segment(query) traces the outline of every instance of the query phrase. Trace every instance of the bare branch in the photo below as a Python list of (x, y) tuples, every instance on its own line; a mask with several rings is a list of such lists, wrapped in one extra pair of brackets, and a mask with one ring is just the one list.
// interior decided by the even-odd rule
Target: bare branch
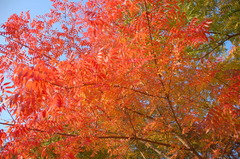
[(163, 156), (167, 159), (171, 159), (169, 157), (160, 151), (155, 147), (151, 144), (149, 143), (145, 143), (146, 146), (150, 148), (156, 152), (161, 156)]
[[(17, 43), (22, 46), (29, 49), (29, 50), (36, 51), (36, 50), (24, 44), (19, 41), (15, 40), (11, 38), (10, 40)], [(53, 59), (49, 56), (45, 54), (42, 55), (45, 56), (47, 58), (52, 60)], [(9, 38), (6, 36), (1, 34), (0, 36), (2, 36), (6, 38)]]
[[(121, 86), (117, 84), (113, 85), (103, 84), (102, 86), (112, 87), (119, 88), (120, 88), (133, 91), (144, 95), (152, 97), (163, 98), (165, 99), (165, 97), (160, 97), (162, 96), (155, 95), (145, 92), (131, 88), (125, 87), (126, 86)], [(44, 81), (46, 82), (53, 85), (64, 88), (65, 89), (74, 89), (83, 87), (88, 86), (94, 86), (98, 84), (96, 83), (83, 83), (82, 85), (74, 86), (63, 86), (59, 84), (50, 82), (48, 81)]]
[(219, 41), (216, 47), (215, 47), (211, 50), (201, 57), (199, 58), (201, 59), (209, 55), (215, 51), (218, 47), (222, 45), (227, 41), (232, 38), (236, 36), (240, 36), (240, 33), (238, 33), (231, 35), (227, 35), (227, 38), (223, 40), (220, 42)]
[[(121, 136), (93, 136), (93, 137), (101, 139), (119, 139), (132, 140), (136, 140), (150, 143), (163, 146), (175, 148), (177, 147), (175, 145), (171, 145), (166, 143), (162, 143), (157, 141), (148, 140), (148, 139), (141, 138), (134, 136), (135, 137)], [(58, 133), (56, 132), (57, 133), (53, 133), (55, 134), (63, 136), (74, 137), (79, 136), (75, 134)], [(34, 128), (26, 128), (33, 131), (35, 131), (45, 133), (47, 133), (47, 131), (42, 130)], [(4, 123), (0, 122), (1, 126), (2, 125), (14, 126), (15, 124)], [(181, 150), (186, 150), (191, 151), (193, 150), (186, 148), (182, 147), (178, 148)]]

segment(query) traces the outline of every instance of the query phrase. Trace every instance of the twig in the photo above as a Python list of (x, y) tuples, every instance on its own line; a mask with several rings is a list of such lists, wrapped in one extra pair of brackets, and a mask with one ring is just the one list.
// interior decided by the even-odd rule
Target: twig
[[(24, 44), (19, 41), (15, 40), (11, 38), (10, 40), (15, 42), (21, 45), (22, 46), (23, 46), (29, 49), (29, 50), (36, 51), (36, 50)], [(53, 59), (49, 56), (45, 54), (43, 54), (43, 56), (47, 57), (47, 58), (52, 60)], [(4, 35), (1, 35), (0, 33), (0, 36), (2, 36), (6, 38), (10, 38)]]
[(12, 119), (15, 124), (16, 122), (9, 110), (6, 108), (6, 109), (8, 113)]
[[(92, 136), (99, 139), (117, 139), (132, 140), (136, 140), (150, 143), (163, 146), (175, 148), (177, 147), (175, 145), (171, 145), (169, 144), (163, 143), (156, 141), (149, 140), (147, 139), (141, 138), (134, 136), (133, 137), (129, 136)], [(52, 133), (55, 134), (65, 136), (72, 137), (76, 137), (80, 135), (77, 135), (73, 134), (59, 133)], [(35, 131), (45, 133), (47, 133), (47, 131), (42, 130), (34, 128), (26, 128), (33, 131)], [(183, 147), (179, 147), (180, 150), (184, 150), (191, 151), (193, 150)], [(4, 125), (13, 126), (16, 124), (2, 123), (1, 121), (0, 124)]]
[(203, 56), (199, 58), (201, 59), (211, 54), (211, 52), (212, 54), (214, 50), (215, 51), (218, 47), (222, 45), (227, 41), (233, 37), (238, 36), (240, 35), (240, 33), (238, 33), (231, 35), (227, 35), (228, 38), (224, 39), (223, 41), (219, 42), (217, 46), (212, 49), (212, 50), (208, 52)]
[[(162, 97), (157, 95), (149, 94), (149, 93), (138, 90), (132, 88), (124, 87), (126, 86), (121, 86), (117, 84), (113, 85), (104, 84), (101, 86), (113, 87), (125, 89), (133, 91), (144, 95), (152, 97), (163, 98), (165, 99), (165, 97)], [(53, 85), (64, 88), (65, 89), (72, 89), (79, 88), (87, 86), (94, 86), (99, 84), (96, 83), (83, 83), (82, 85), (76, 86), (65, 86), (55, 83), (50, 82), (48, 81), (44, 81), (46, 82)]]
[(141, 150), (140, 153), (144, 159), (146, 159), (146, 158), (142, 152)]
[(153, 150), (161, 156), (163, 156), (167, 159), (171, 159), (170, 158), (156, 148), (151, 144), (149, 143), (145, 143), (145, 145)]

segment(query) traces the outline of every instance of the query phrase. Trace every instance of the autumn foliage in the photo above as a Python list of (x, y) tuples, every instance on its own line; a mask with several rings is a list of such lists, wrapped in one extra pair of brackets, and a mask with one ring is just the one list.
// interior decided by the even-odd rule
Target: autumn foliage
[[(204, 51), (199, 57), (189, 53), (188, 49), (197, 49), (203, 44), (213, 39), (208, 31), (211, 19), (200, 20), (194, 17), (189, 19), (179, 6), (185, 1), (170, 0), (90, 0), (85, 4), (65, 1), (53, 0), (53, 8), (50, 13), (32, 19), (29, 12), (11, 16), (6, 23), (1, 26), (3, 30), (0, 35), (5, 37), (7, 43), (0, 45), (1, 98), (3, 99), (0, 110), (9, 110), (13, 118), (10, 122), (0, 123), (8, 126), (8, 131), (0, 131), (1, 157), (6, 158), (77, 158), (87, 152), (96, 157), (101, 152), (112, 158), (142, 157), (151, 158), (213, 158), (233, 156), (237, 154), (239, 143), (239, 70), (223, 67), (234, 58), (232, 54), (224, 55), (210, 54), (206, 57)], [(7, 82), (4, 78), (8, 78), (11, 82)]]

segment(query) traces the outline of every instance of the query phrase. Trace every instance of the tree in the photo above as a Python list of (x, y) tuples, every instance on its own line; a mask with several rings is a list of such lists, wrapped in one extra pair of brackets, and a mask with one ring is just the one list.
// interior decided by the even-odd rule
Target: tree
[(14, 120), (10, 123), (1, 123), (9, 126), (7, 132), (1, 131), (2, 157), (7, 158), (73, 158), (89, 156), (89, 153), (100, 158), (109, 157), (114, 158), (121, 157), (135, 158), (139, 157), (148, 158), (210, 158), (225, 157), (233, 158), (238, 155), (239, 137), (239, 89), (239, 70), (229, 70), (228, 64), (230, 56), (210, 54), (201, 58), (197, 58), (189, 53), (189, 49), (197, 50), (213, 38), (209, 31), (212, 19), (189, 18), (188, 13), (183, 12), (186, 2), (174, 0), (103, 0), (91, 0), (84, 4), (65, 1), (53, 0), (53, 9), (47, 14), (31, 20), (28, 12), (17, 15), (12, 15), (2, 28), (1, 36), (6, 37), (7, 44), (1, 46), (1, 71), (2, 77), (6, 74), (13, 83), (5, 83), (3, 78), (1, 84), (3, 102), (0, 108), (9, 110)]

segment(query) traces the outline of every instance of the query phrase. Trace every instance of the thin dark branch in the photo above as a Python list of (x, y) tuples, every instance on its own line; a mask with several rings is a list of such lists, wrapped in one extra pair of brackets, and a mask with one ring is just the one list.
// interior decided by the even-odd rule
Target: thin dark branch
[[(21, 42), (11, 38), (10, 40), (17, 43), (22, 46), (28, 48), (30, 50), (38, 52), (36, 50), (22, 43)], [(45, 54), (42, 55), (45, 56), (47, 58), (52, 60), (53, 59), (49, 56)], [(6, 38), (10, 38), (4, 35), (1, 35), (0, 33), (0, 36), (2, 36)]]
[(8, 99), (6, 100), (1, 103), (0, 102), (0, 106), (1, 104), (5, 110), (6, 110), (14, 122), (15, 124), (15, 120), (12, 115), (8, 109), (5, 105), (5, 103), (9, 102), (10, 99)]
[[(170, 99), (169, 94), (166, 90), (165, 85), (162, 79), (162, 75), (160, 74), (158, 74), (161, 84), (165, 93), (165, 97), (161, 97), (165, 99), (166, 99), (168, 103), (170, 108), (173, 115), (173, 117), (181, 133), (182, 133), (182, 129), (180, 124), (179, 123), (177, 119), (177, 117), (173, 108), (173, 106)], [(151, 22), (149, 18), (149, 13), (147, 8), (147, 4), (146, 0), (144, 0), (144, 4), (146, 13), (146, 17), (148, 25), (150, 41), (151, 41), (151, 45), (153, 46), (153, 40), (151, 28)], [(201, 159), (203, 157), (198, 154), (198, 153), (192, 146), (188, 141), (188, 140), (184, 139), (187, 141), (188, 146), (185, 148), (188, 148), (189, 147), (196, 156)], [(155, 64), (158, 69), (158, 67), (156, 57), (154, 60), (154, 62)], [(152, 55), (155, 57), (154, 51), (152, 49)]]
[[(154, 144), (168, 147), (177, 148), (177, 147), (177, 146), (159, 142), (146, 139), (137, 137), (136, 136), (132, 137), (124, 136), (93, 136), (93, 137), (101, 139), (119, 139), (132, 140), (136, 140), (145, 142)], [(79, 136), (74, 134), (58, 133), (53, 133), (55, 134), (63, 136), (74, 137)], [(32, 128), (28, 128), (29, 130), (45, 133), (46, 133), (48, 132), (43, 130)], [(191, 151), (193, 150), (183, 147), (178, 147), (180, 150), (186, 150)], [(16, 124), (2, 123), (1, 121), (0, 124), (4, 125), (13, 126)]]
[(123, 112), (128, 116), (130, 124), (133, 130), (134, 134), (134, 136), (137, 136), (137, 132), (132, 121), (130, 114), (126, 111)]
[(239, 93), (240, 91), (237, 89), (233, 88), (225, 82), (216, 77), (213, 77), (216, 79), (231, 89)]
[(123, 108), (128, 109), (126, 110), (130, 111), (137, 114), (141, 116), (143, 116), (147, 118), (152, 120), (156, 120), (156, 119), (152, 117), (137, 111), (131, 109), (126, 107)]
[(15, 124), (4, 123), (0, 122), (1, 125), (13, 126)]
[[(185, 147), (190, 149), (192, 150), (192, 154), (193, 152), (199, 159), (203, 159), (204, 158), (200, 155), (199, 154), (195, 149), (190, 143), (188, 140), (188, 139), (185, 138), (184, 135), (179, 136), (176, 132), (175, 134), (176, 136), (179, 140), (180, 141), (182, 142)], [(166, 98), (170, 108), (173, 115), (173, 117), (182, 135), (182, 128), (179, 122), (178, 121), (177, 117), (173, 108), (173, 106), (170, 99), (168, 94), (166, 94), (166, 97), (168, 98)]]
[(173, 107), (172, 103), (168, 94), (166, 94), (166, 98), (170, 108), (173, 115), (173, 117), (175, 121), (176, 122), (178, 127), (180, 131), (181, 132), (182, 132), (182, 128), (178, 121), (176, 114)]
[(15, 124), (16, 122), (9, 110), (6, 108), (6, 109), (8, 113), (12, 119)]
[(240, 33), (238, 33), (231, 35), (227, 35), (227, 38), (223, 40), (220, 42), (218, 42), (217, 46), (216, 46), (211, 50), (204, 55), (205, 56), (200, 57), (200, 59), (201, 59), (209, 55), (215, 51), (218, 47), (222, 45), (227, 41), (232, 38), (236, 36), (240, 36)]
[[(176, 148), (176, 146), (164, 143), (159, 142), (146, 139), (137, 137), (133, 137), (121, 136), (100, 136), (96, 138), (105, 139), (122, 139), (135, 140), (142, 141), (154, 144), (163, 146)], [(191, 150), (184, 147), (185, 148), (181, 147), (179, 149), (183, 150), (187, 150), (191, 151)]]
[[(228, 84), (217, 77), (215, 76), (212, 78), (214, 78), (229, 88), (239, 93), (239, 90), (232, 87)], [(209, 74), (205, 71), (204, 72), (205, 74)]]
[[(165, 97), (160, 97), (162, 96), (155, 95), (145, 92), (131, 88), (129, 88), (124, 86), (116, 85), (118, 84), (113, 85), (112, 85), (105, 84), (101, 86), (105, 86), (110, 87), (120, 88), (133, 91), (137, 93), (139, 93), (147, 96), (161, 98), (165, 99)], [(87, 86), (95, 86), (98, 84), (96, 83), (83, 83), (82, 85), (76, 86), (65, 86), (55, 83), (50, 82), (48, 81), (44, 81), (46, 82), (52, 85), (53, 85), (64, 88), (65, 89), (72, 89), (79, 88)]]
[(146, 13), (146, 17), (148, 25), (149, 35), (151, 43), (152, 47), (153, 45), (153, 41), (152, 43), (153, 39), (151, 27), (151, 22), (149, 18), (149, 13), (147, 8), (147, 4), (146, 0), (144, 0), (144, 4)]
[[(62, 133), (53, 133), (55, 134), (65, 136), (78, 136), (76, 135), (70, 134)], [(48, 132), (46, 131), (34, 128), (26, 128), (33, 131), (42, 132)], [(1, 125), (13, 126), (17, 124), (13, 124), (0, 122)]]
[(114, 87), (123, 88), (124, 89), (131, 90), (138, 93), (148, 96), (153, 97), (161, 98), (165, 99), (165, 97), (161, 97), (161, 96), (149, 94), (149, 93), (138, 90), (132, 88), (124, 87), (126, 86), (115, 85), (111, 85)]

